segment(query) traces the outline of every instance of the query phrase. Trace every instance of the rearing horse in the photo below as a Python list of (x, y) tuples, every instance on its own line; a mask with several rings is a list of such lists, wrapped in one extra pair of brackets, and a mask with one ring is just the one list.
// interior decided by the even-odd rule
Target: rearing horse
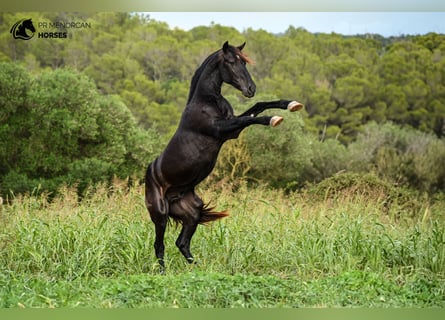
[(225, 212), (215, 212), (208, 208), (195, 193), (195, 186), (208, 176), (214, 167), (221, 147), (226, 140), (237, 138), (243, 129), (254, 124), (277, 126), (284, 118), (277, 116), (257, 116), (260, 112), (271, 108), (288, 109), (293, 112), (299, 110), (304, 106), (296, 101), (282, 100), (258, 103), (239, 116), (235, 116), (231, 105), (221, 94), (222, 83), (229, 84), (241, 91), (245, 97), (254, 97), (256, 86), (245, 65), (252, 62), (242, 51), (245, 44), (235, 47), (225, 42), (222, 48), (209, 56), (196, 71), (192, 79), (188, 100), (177, 130), (165, 149), (147, 168), (145, 179), (145, 203), (155, 227), (156, 238), (154, 243), (155, 253), (161, 268), (164, 272), (164, 235), (169, 217), (181, 223), (182, 229), (176, 241), (176, 245), (190, 264), (194, 261), (190, 248), (190, 243), (198, 225), (219, 219), (229, 214)]

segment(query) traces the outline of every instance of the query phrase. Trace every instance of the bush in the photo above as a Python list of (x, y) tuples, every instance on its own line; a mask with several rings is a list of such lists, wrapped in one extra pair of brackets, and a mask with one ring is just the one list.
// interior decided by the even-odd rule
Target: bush
[[(337, 140), (329, 139), (322, 141), (312, 138), (310, 146), (312, 151), (312, 155), (308, 166), (304, 168), (304, 175), (303, 173), (304, 180), (299, 183), (309, 182), (314, 183), (319, 182), (325, 179), (348, 169), (348, 164), (350, 161), (347, 148)], [(308, 135), (305, 138), (310, 139)]]
[[(279, 110), (275, 109), (266, 111), (260, 115), (276, 115), (285, 117), (283, 123), (279, 126), (274, 128), (255, 125), (250, 127), (243, 131), (239, 141), (235, 142), (228, 142), (222, 151), (219, 164), (219, 168), (226, 168), (225, 176), (232, 176), (233, 168), (229, 163), (235, 164), (240, 176), (244, 176), (251, 181), (260, 181), (274, 187), (285, 187), (289, 182), (294, 181), (297, 177), (301, 177), (303, 168), (309, 164), (310, 154), (310, 145), (311, 141), (306, 138), (303, 132), (304, 122), (301, 113), (297, 113), (291, 114), (287, 111)], [(260, 101), (267, 101), (280, 100), (276, 95), (259, 94), (254, 98), (241, 104), (239, 100), (234, 96), (226, 95), (226, 98), (231, 102), (237, 114), (243, 112), (249, 107)]]
[[(137, 175), (142, 178), (146, 164), (159, 152), (159, 140), (155, 131), (143, 131), (137, 127), (136, 121), (126, 106), (116, 97), (100, 95), (92, 81), (82, 74), (69, 70), (59, 69), (42, 73), (30, 82), (21, 80), (30, 77), (24, 69), (10, 64), (0, 64), (0, 86), (2, 95), (5, 94), (16, 103), (3, 113), (0, 122), (0, 172), (1, 194), (32, 192), (55, 192), (62, 184), (79, 185), (79, 191), (83, 191), (89, 184), (110, 180), (114, 176), (125, 178), (132, 175)], [(10, 81), (22, 86), (22, 90), (9, 90)], [(21, 93), (24, 97), (14, 97)]]
[(396, 214), (402, 213), (414, 216), (420, 212), (424, 212), (425, 208), (428, 204), (419, 199), (417, 195), (405, 188), (400, 187), (381, 179), (374, 174), (370, 173), (342, 173), (328, 178), (315, 185), (308, 185), (305, 191), (315, 201), (328, 200), (341, 200), (355, 198), (359, 200), (365, 199), (369, 202), (375, 203), (380, 206), (380, 209), (387, 213), (396, 209)]
[[(312, 140), (303, 132), (304, 123), (300, 113), (291, 114), (287, 111), (277, 110), (267, 110), (262, 115), (279, 115), (285, 118), (284, 122), (276, 128), (254, 125), (245, 129), (237, 139), (226, 142), (221, 150), (216, 167), (208, 181), (221, 181), (233, 183), (239, 180), (245, 180), (264, 183), (276, 188), (286, 187), (291, 182), (296, 180), (300, 181), (305, 174), (303, 170), (310, 165)], [(238, 97), (227, 95), (228, 99), (234, 107), (236, 114), (240, 113), (258, 101), (269, 101), (278, 100), (277, 96), (260, 95), (241, 106)]]
[(358, 136), (357, 140), (348, 147), (351, 160), (351, 169), (356, 172), (366, 172), (370, 170), (376, 172), (379, 176), (396, 182), (401, 185), (405, 185), (412, 188), (431, 193), (439, 191), (444, 191), (445, 187), (445, 146), (445, 141), (433, 135), (420, 132), (413, 129), (403, 127), (390, 123), (379, 125), (374, 122), (364, 126), (362, 133)]
[(253, 127), (246, 132), (247, 151), (250, 155), (251, 159), (251, 170), (249, 174), (258, 179), (274, 187), (286, 187), (290, 182), (303, 180), (305, 174), (305, 170), (310, 164), (310, 160), (312, 156), (311, 144), (312, 140), (307, 138), (303, 131), (304, 122), (300, 114), (290, 114), (284, 111), (275, 111), (273, 114), (279, 115), (285, 118), (284, 122), (278, 127), (274, 128), (266, 128), (257, 126)]
[(382, 124), (370, 123), (364, 126), (356, 141), (347, 146), (334, 139), (319, 140), (314, 134), (305, 132), (301, 116), (283, 112), (285, 120), (281, 126), (276, 128), (267, 128), (255, 126), (246, 130), (238, 140), (228, 142), (222, 150), (219, 161), (212, 178), (216, 180), (224, 180), (232, 183), (237, 180), (246, 180), (264, 183), (276, 188), (297, 189), (308, 183), (316, 183), (329, 178), (335, 179), (339, 173), (348, 173), (367, 176), (371, 173), (382, 181), (390, 181), (393, 186), (400, 186), (432, 194), (445, 191), (445, 141), (431, 134), (427, 134), (410, 128), (406, 128), (390, 123)]

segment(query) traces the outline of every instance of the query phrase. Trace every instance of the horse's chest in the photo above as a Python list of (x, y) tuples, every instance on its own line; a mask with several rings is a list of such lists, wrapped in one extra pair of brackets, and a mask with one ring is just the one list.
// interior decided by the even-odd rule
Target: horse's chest
[(181, 134), (176, 136), (166, 149), (163, 158), (163, 164), (167, 167), (169, 172), (184, 173), (205, 172), (209, 173), (212, 169), (216, 161), (219, 151), (221, 147), (221, 143), (212, 138), (207, 136), (194, 134), (189, 132), (182, 132)]

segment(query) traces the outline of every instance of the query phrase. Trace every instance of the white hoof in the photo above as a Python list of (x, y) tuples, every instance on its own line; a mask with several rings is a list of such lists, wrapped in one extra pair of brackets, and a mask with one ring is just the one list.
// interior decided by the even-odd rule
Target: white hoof
[(280, 124), (284, 119), (283, 117), (277, 116), (273, 116), (270, 121), (270, 125), (273, 127), (274, 127)]
[(292, 112), (298, 111), (302, 109), (304, 106), (303, 104), (296, 101), (293, 101), (288, 104), (287, 109)]

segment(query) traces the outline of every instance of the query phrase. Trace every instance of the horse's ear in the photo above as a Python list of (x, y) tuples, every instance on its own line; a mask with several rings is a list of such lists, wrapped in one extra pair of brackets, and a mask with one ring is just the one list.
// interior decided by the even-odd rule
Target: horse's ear
[(226, 53), (228, 52), (229, 44), (227, 40), (223, 45), (223, 52)]
[(246, 44), (246, 43), (245, 41), (242, 45), (238, 46), (238, 48), (241, 52), (242, 51)]

